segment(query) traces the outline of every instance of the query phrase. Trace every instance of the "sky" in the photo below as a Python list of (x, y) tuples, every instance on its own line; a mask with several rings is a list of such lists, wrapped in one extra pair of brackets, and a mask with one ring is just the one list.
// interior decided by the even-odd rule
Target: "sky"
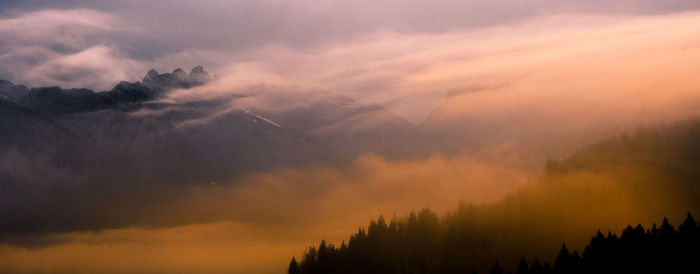
[[(172, 96), (220, 96), (256, 85), (268, 85), (270, 90), (320, 90), (349, 96), (365, 103), (378, 103), (411, 122), (426, 125), (439, 134), (484, 145), (481, 150), (452, 157), (438, 155), (418, 160), (390, 160), (368, 155), (343, 168), (284, 169), (244, 176), (232, 187), (172, 190), (181, 197), (145, 211), (177, 225), (152, 227), (157, 222), (101, 231), (81, 231), (48, 235), (51, 245), (33, 249), (0, 243), (0, 264), (12, 270), (64, 272), (198, 270), (273, 273), (282, 271), (289, 258), (321, 238), (339, 240), (377, 214), (403, 214), (417, 207), (429, 206), (439, 212), (453, 207), (461, 200), (475, 203), (494, 202), (538, 175), (539, 170), (522, 166), (522, 155), (535, 151), (562, 157), (595, 140), (637, 126), (698, 116), (700, 88), (696, 73), (700, 58), (700, 2), (692, 0), (635, 0), (603, 1), (543, 0), (449, 1), (443, 0), (311, 1), (305, 0), (211, 1), (20, 1), (0, 1), (0, 78), (24, 85), (108, 90), (120, 81), (139, 81), (150, 67), (162, 72), (202, 65), (220, 80), (190, 91), (181, 91)], [(346, 206), (359, 200), (360, 207)]]
[[(0, 5), (0, 35), (13, 38), (0, 40), (0, 78), (32, 86), (59, 85), (65, 87), (84, 87), (100, 90), (110, 89), (117, 82), (139, 80), (149, 68), (166, 71), (203, 65), (219, 77), (237, 75), (250, 81), (284, 80), (292, 84), (344, 94), (365, 102), (380, 103), (412, 121), (420, 123), (450, 90), (475, 85), (466, 81), (408, 90), (401, 87), (403, 80), (441, 63), (461, 61), (466, 64), (469, 58), (482, 55), (488, 49), (509, 51), (528, 46), (538, 36), (555, 28), (598, 26), (602, 28), (617, 21), (644, 16), (657, 16), (690, 11), (700, 7), (700, 2), (687, 0), (658, 1), (650, 0), (600, 1), (507, 0), (489, 1), (407, 1), (385, 0), (370, 2), (337, 0), (324, 2), (302, 0), (292, 1), (271, 0), (255, 1), (77, 1), (3, 1)], [(577, 44), (576, 37), (561, 37)], [(496, 41), (510, 36), (507, 41)]]

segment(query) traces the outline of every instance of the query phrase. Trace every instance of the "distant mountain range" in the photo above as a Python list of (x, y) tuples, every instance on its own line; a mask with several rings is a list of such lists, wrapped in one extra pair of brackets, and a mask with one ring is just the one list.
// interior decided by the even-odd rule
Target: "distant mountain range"
[(96, 181), (198, 183), (206, 184), (230, 179), (244, 172), (286, 166), (345, 163), (364, 153), (373, 153), (389, 157), (403, 157), (424, 153), (421, 129), (378, 105), (365, 105), (347, 97), (323, 93), (273, 95), (272, 99), (293, 106), (281, 109), (266, 108), (264, 101), (255, 107), (238, 104), (254, 95), (232, 91), (230, 95), (204, 99), (188, 99), (184, 103), (166, 99), (174, 90), (198, 87), (213, 80), (202, 67), (195, 67), (189, 74), (180, 69), (162, 75), (151, 69), (140, 82), (121, 82), (111, 90), (97, 92), (87, 89), (63, 89), (59, 87), (30, 88), (0, 80), (0, 174), (7, 179), (3, 185), (52, 184)]

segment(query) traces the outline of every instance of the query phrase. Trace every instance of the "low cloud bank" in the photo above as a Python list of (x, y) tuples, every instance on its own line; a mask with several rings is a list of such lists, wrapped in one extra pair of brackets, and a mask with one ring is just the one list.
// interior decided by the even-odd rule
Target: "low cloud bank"
[[(46, 197), (45, 205), (49, 207), (73, 208), (68, 212), (49, 210), (40, 212), (51, 216), (30, 216), (39, 212), (25, 212), (33, 222), (56, 220), (42, 225), (43, 233), (31, 235), (5, 235), (0, 250), (3, 259), (0, 270), (17, 271), (64, 271), (69, 272), (136, 271), (269, 273), (282, 271), (286, 259), (320, 238), (342, 240), (359, 225), (381, 214), (403, 216), (411, 210), (429, 206), (434, 209), (445, 210), (455, 207), (460, 200), (478, 203), (495, 201), (534, 176), (530, 171), (486, 161), (475, 156), (448, 157), (436, 156), (420, 161), (391, 161), (368, 155), (343, 168), (325, 168), (281, 169), (271, 172), (249, 174), (230, 184), (212, 182), (209, 187), (174, 186), (126, 187), (106, 193), (72, 193), (75, 207), (62, 196)], [(76, 228), (87, 229), (83, 232), (58, 232)], [(16, 225), (28, 224), (15, 220)]]

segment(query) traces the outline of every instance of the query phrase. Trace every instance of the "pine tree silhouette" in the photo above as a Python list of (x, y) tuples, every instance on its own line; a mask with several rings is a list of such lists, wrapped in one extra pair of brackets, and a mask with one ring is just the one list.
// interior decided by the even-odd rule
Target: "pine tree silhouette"
[(502, 274), (504, 273), (502, 268), (497, 264), (495, 264), (490, 273), (493, 274)]
[(300, 272), (298, 265), (298, 264), (295, 258), (293, 257), (289, 265), (288, 272), (288, 274), (299, 274)]
[(524, 257), (522, 257), (518, 265), (517, 269), (516, 274), (525, 274), (529, 272), (529, 270), (527, 262), (526, 262)]
[[(393, 220), (387, 225), (383, 217), (370, 223), (368, 230), (360, 229), (351, 237), (348, 244), (342, 243), (339, 249), (323, 240), (318, 247), (310, 247), (299, 264), (293, 257), (287, 273), (294, 274), (321, 273), (470, 273), (479, 262), (468, 262), (461, 259), (464, 254), (468, 254), (474, 247), (467, 245), (451, 245), (449, 240), (454, 239), (454, 234), (444, 233), (449, 229), (446, 222), (441, 223), (433, 213), (427, 210), (423, 210), (417, 214), (413, 213), (404, 221)], [(542, 264), (536, 257), (530, 267), (523, 256), (514, 272), (520, 274), (582, 273), (686, 273), (688, 269), (693, 269), (700, 260), (700, 227), (689, 212), (687, 217), (677, 230), (665, 218), (660, 228), (655, 225), (646, 231), (641, 225), (626, 227), (619, 237), (610, 231), (605, 235), (599, 231), (592, 237), (581, 256), (577, 251), (571, 252), (564, 242), (551, 268), (548, 262)], [(497, 262), (491, 269), (490, 273), (505, 273), (504, 268)]]

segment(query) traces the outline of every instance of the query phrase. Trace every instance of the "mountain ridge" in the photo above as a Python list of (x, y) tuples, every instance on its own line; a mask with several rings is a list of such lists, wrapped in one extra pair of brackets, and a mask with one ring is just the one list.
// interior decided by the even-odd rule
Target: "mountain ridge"
[[(25, 114), (5, 115), (6, 125), (0, 131), (13, 132), (13, 139), (0, 139), (0, 152), (20, 145), (29, 147), (31, 143), (18, 144), (11, 140), (19, 140), (24, 133), (33, 142), (40, 142), (44, 139), (64, 139), (69, 138), (51, 130), (36, 136), (29, 127), (24, 131), (17, 131), (9, 120), (32, 119), (39, 116), (56, 131), (71, 132), (72, 136), (81, 136), (76, 142), (85, 147), (84, 151), (77, 149), (71, 154), (84, 155), (77, 158), (88, 159), (87, 154), (99, 154), (101, 159), (125, 159), (120, 163), (126, 167), (132, 162), (159, 162), (179, 159), (184, 162), (165, 166), (189, 166), (208, 175), (198, 181), (229, 180), (232, 176), (246, 172), (282, 166), (345, 163), (364, 153), (376, 153), (388, 156), (401, 153), (404, 148), (415, 142), (409, 140), (398, 146), (395, 141), (408, 138), (417, 131), (413, 125), (378, 105), (364, 105), (348, 97), (328, 94), (320, 94), (308, 96), (292, 94), (273, 98), (252, 98), (260, 102), (260, 107), (238, 105), (238, 100), (251, 99), (250, 95), (232, 96), (210, 99), (196, 98), (183, 102), (158, 100), (170, 96), (170, 91), (202, 86), (215, 80), (202, 66), (196, 66), (188, 73), (179, 68), (169, 73), (161, 74), (151, 68), (141, 81), (117, 83), (111, 90), (95, 92), (89, 89), (63, 89), (57, 86), (30, 88), (0, 79), (0, 107), (5, 113), (20, 112)], [(291, 109), (277, 110), (266, 106), (275, 100), (294, 105)], [(144, 153), (166, 144), (172, 147), (157, 149), (165, 154), (157, 156), (155, 152)], [(183, 170), (163, 170), (165, 178)], [(190, 157), (174, 157), (182, 150), (187, 150)], [(76, 160), (75, 166), (90, 165), (82, 160)], [(58, 145), (46, 151), (63, 151)], [(174, 176), (178, 178), (192, 178), (197, 176)], [(102, 166), (115, 166), (103, 162)]]

